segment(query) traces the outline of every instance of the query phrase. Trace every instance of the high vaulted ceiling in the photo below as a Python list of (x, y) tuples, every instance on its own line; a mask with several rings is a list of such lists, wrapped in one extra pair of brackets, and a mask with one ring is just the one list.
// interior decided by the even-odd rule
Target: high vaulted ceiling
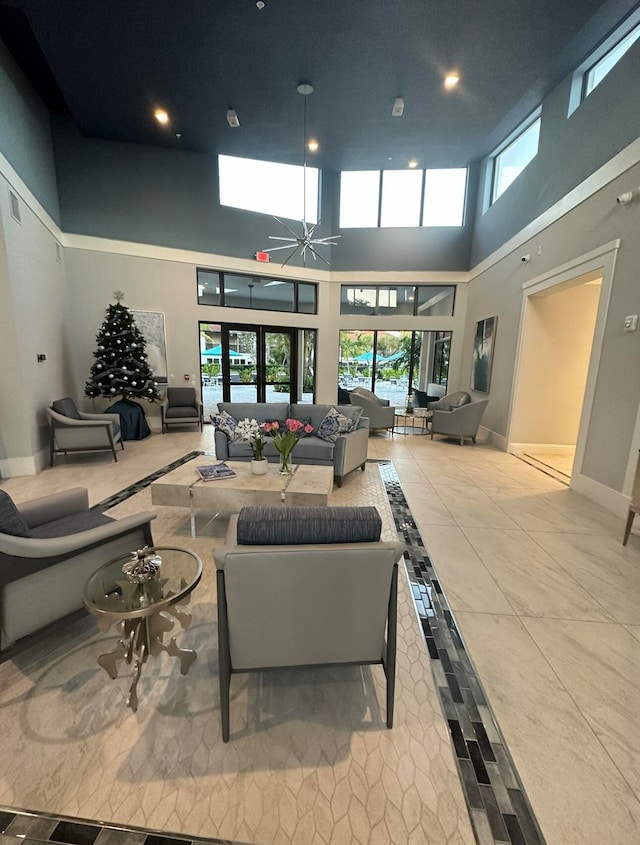
[[(316, 136), (321, 148), (307, 163), (330, 169), (403, 168), (412, 157), (422, 167), (463, 166), (484, 156), (579, 63), (635, 4), (632, 0), (363, 0), (265, 0), (261, 10), (253, 0), (5, 0), (0, 3), (0, 36), (51, 111), (68, 111), (83, 136), (216, 154), (220, 153), (302, 164), (304, 98), (295, 91), (298, 82), (310, 82), (316, 90), (307, 100), (308, 136)], [(453, 69), (462, 77), (456, 91), (443, 89), (443, 75)], [(166, 108), (171, 120), (164, 128), (152, 118), (155, 107)], [(241, 126), (230, 129), (225, 116), (228, 108), (235, 109)], [(404, 98), (404, 116), (390, 116), (395, 97)]]

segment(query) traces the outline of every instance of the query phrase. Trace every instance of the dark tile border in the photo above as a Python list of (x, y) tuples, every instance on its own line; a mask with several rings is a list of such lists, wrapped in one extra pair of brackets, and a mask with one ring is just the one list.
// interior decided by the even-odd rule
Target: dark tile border
[[(380, 474), (385, 486), (396, 529), (408, 548), (405, 558), (405, 565), (442, 709), (449, 726), (452, 744), (474, 832), (479, 843), (510, 843), (514, 845), (544, 845), (544, 840), (477, 674), (472, 664), (456, 625), (454, 618), (403, 493), (397, 474), (391, 462), (378, 460)], [(487, 838), (486, 831), (491, 831), (492, 839)]]
[(110, 825), (82, 819), (7, 808), (0, 806), (0, 837), (3, 843), (25, 839), (31, 842), (63, 843), (63, 845), (249, 845), (229, 840), (201, 838), (137, 827)]

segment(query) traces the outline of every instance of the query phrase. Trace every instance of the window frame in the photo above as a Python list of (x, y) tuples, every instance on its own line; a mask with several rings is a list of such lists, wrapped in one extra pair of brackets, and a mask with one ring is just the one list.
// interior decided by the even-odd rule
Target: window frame
[[(257, 311), (264, 311), (268, 313), (279, 313), (317, 315), (318, 311), (318, 283), (295, 279), (279, 279), (269, 275), (243, 273), (232, 271), (225, 271), (210, 267), (198, 266), (196, 270), (196, 301), (199, 306), (222, 308), (232, 308)], [(287, 311), (264, 308), (249, 304), (245, 305), (237, 304), (230, 305), (226, 303), (225, 284), (225, 275), (232, 277), (240, 277), (244, 279), (271, 282), (282, 282), (293, 286), (292, 309)], [(201, 284), (200, 273), (206, 274), (210, 276), (217, 276), (218, 290), (218, 301), (213, 303), (203, 301), (199, 289)], [(313, 310), (300, 310), (300, 286), (313, 290)]]
[[(634, 11), (619, 25), (613, 30), (609, 36), (578, 65), (573, 74), (569, 99), (567, 118), (571, 116), (576, 109), (586, 100), (633, 46), (640, 36), (640, 7)], [(589, 75), (632, 33), (637, 31), (637, 36), (617, 61), (595, 86), (587, 91)]]
[[(469, 166), (464, 167), (438, 168), (425, 168), (418, 171), (409, 170), (409, 171), (395, 169), (374, 171), (368, 170), (369, 173), (377, 172), (379, 176), (378, 183), (378, 196), (377, 223), (375, 227), (362, 225), (345, 227), (340, 224), (339, 229), (404, 228), (430, 229), (441, 228), (462, 229), (466, 224), (468, 204), (469, 182)], [(427, 199), (426, 188), (427, 172), (432, 171), (465, 171), (465, 175), (462, 202), (461, 219), (460, 224), (454, 225), (443, 223), (424, 223), (425, 209), (425, 203)], [(421, 177), (419, 206), (416, 225), (406, 226), (397, 226), (393, 224), (382, 224), (382, 217), (384, 174), (399, 172), (420, 173)], [(340, 215), (342, 189), (342, 173), (350, 173), (359, 171), (340, 171), (340, 195), (338, 203), (339, 215)]]
[(539, 146), (540, 131), (542, 127), (542, 107), (538, 106), (513, 132), (509, 134), (497, 148), (489, 155), (490, 169), (490, 178), (488, 181), (489, 190), (487, 207), (492, 206), (508, 189), (511, 186), (512, 182), (499, 194), (496, 195), (498, 167), (498, 159), (510, 149), (537, 123), (539, 124), (538, 141), (536, 152), (532, 157), (524, 166), (516, 178), (522, 173), (538, 154)]

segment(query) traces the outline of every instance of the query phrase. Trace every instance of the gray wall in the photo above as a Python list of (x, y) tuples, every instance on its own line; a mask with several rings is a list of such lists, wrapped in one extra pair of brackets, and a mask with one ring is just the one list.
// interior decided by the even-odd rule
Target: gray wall
[[(278, 245), (268, 235), (286, 235), (285, 230), (270, 216), (220, 206), (218, 199), (217, 159), (206, 155), (83, 138), (67, 118), (54, 120), (54, 139), (63, 231), (251, 259), (256, 251)], [(331, 222), (338, 220), (339, 173), (323, 173), (321, 222), (314, 233), (319, 237), (341, 233), (340, 244), (331, 250), (321, 248), (320, 255), (327, 256), (334, 270), (460, 270), (468, 268), (475, 194), (475, 169), (471, 184), (466, 225), (459, 228), (340, 230)], [(273, 265), (280, 265), (288, 253), (284, 251), (273, 256)], [(297, 255), (288, 265), (302, 266)], [(287, 221), (297, 233), (300, 226)], [(309, 257), (307, 267), (315, 264)]]
[[(640, 311), (640, 289), (638, 278), (640, 263), (640, 203), (636, 201), (628, 206), (616, 205), (616, 195), (640, 185), (640, 163), (630, 169), (535, 237), (476, 277), (469, 285), (469, 292), (464, 359), (471, 362), (473, 333), (476, 320), (497, 314), (498, 322), (489, 406), (481, 422), (499, 435), (506, 436), (508, 423), (523, 294), (523, 284), (618, 238), (622, 241), (617, 257), (595, 390), (594, 405), (588, 429), (583, 474), (615, 490), (621, 490), (632, 444), (640, 400), (640, 331), (626, 334), (622, 328), (625, 315)], [(530, 253), (532, 257), (530, 264), (521, 264), (521, 253)], [(540, 408), (540, 413), (553, 413), (553, 408)], [(543, 255), (537, 255), (539, 246)]]
[(60, 219), (49, 113), (17, 67), (0, 39), (0, 150), (53, 220), (59, 223)]
[(483, 213), (482, 202), (490, 172), (486, 161), (482, 165), (470, 265), (474, 266), (517, 233), (640, 135), (640, 41), (632, 48), (574, 112), (567, 118), (572, 77), (567, 77), (544, 101), (538, 154), (534, 159), (490, 208)]

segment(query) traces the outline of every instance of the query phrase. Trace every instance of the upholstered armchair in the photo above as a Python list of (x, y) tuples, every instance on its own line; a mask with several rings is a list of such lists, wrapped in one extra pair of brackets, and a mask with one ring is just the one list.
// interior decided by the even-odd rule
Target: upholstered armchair
[(53, 402), (46, 410), (50, 424), (50, 466), (54, 465), (55, 454), (60, 453), (100, 451), (110, 451), (117, 462), (115, 446), (119, 443), (123, 450), (124, 446), (121, 436), (119, 414), (100, 414), (79, 412), (73, 399), (67, 397)]
[(224, 547), (213, 549), (217, 573), (217, 593), (222, 737), (226, 743), (230, 734), (230, 686), (232, 674), (273, 668), (382, 663), (387, 678), (386, 725), (393, 726), (397, 604), (397, 563), (405, 549), (403, 542), (380, 542), (381, 519), (374, 507), (246, 507), (231, 519)]
[(434, 433), (459, 438), (460, 445), (464, 445), (465, 437), (471, 439), (474, 444), (482, 416), (488, 403), (488, 399), (478, 400), (445, 410), (436, 408), (439, 403), (432, 404), (431, 439), (433, 439)]
[(88, 507), (88, 490), (78, 487), (16, 505), (5, 491), (0, 490), (0, 646), (4, 647), (82, 608), (82, 592), (86, 579), (100, 566), (113, 558), (153, 544), (150, 524), (156, 515), (151, 512), (143, 512), (116, 520)]
[(395, 408), (391, 406), (389, 400), (378, 397), (372, 392), (364, 388), (354, 388), (350, 393), (350, 400), (352, 404), (363, 408), (363, 416), (369, 417), (369, 426), (370, 430), (379, 429), (389, 429), (393, 430), (395, 423)]
[(203, 407), (197, 396), (195, 388), (191, 387), (169, 387), (166, 392), (166, 396), (161, 406), (161, 412), (162, 434), (166, 432), (170, 425), (197, 425), (202, 433), (203, 427)]

